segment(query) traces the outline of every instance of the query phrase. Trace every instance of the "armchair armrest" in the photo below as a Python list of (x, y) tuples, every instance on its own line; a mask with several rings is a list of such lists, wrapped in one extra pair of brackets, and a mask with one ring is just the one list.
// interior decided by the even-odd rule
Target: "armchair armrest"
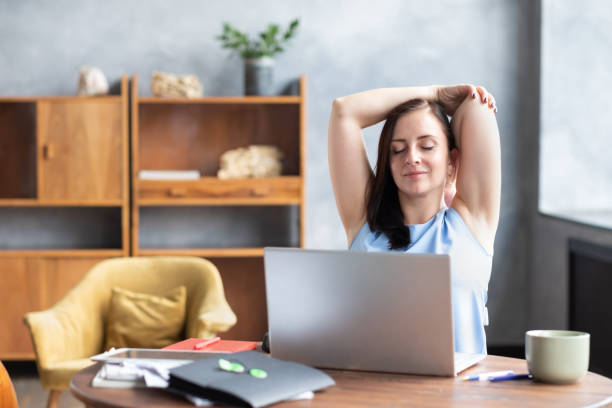
[(60, 304), (44, 311), (26, 313), (24, 317), (24, 322), (29, 329), (38, 365), (43, 369), (56, 362), (86, 358), (100, 352), (102, 348), (103, 334), (102, 324), (97, 317), (91, 316), (87, 317), (85, 312), (77, 310), (69, 310)]
[(187, 313), (186, 320), (186, 337), (212, 338), (219, 332), (226, 331), (236, 324), (237, 320), (236, 316), (227, 302), (224, 294), (224, 290), (220, 275), (215, 265), (207, 260), (199, 260), (204, 278), (199, 281), (192, 294), (194, 298)]
[(218, 332), (223, 332), (228, 330), (236, 323), (237, 319), (235, 315), (227, 303), (223, 305), (216, 305), (213, 307), (205, 302), (201, 306), (196, 321), (192, 323), (190, 330), (188, 329), (187, 337), (207, 338), (211, 338), (217, 335)]

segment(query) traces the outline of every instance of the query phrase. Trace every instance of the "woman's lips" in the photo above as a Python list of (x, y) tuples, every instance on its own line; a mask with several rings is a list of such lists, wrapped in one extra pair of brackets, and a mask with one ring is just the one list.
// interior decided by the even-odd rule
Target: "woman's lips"
[(406, 172), (405, 176), (415, 179), (417, 179), (426, 174), (428, 172), (422, 171), (415, 171), (407, 173)]

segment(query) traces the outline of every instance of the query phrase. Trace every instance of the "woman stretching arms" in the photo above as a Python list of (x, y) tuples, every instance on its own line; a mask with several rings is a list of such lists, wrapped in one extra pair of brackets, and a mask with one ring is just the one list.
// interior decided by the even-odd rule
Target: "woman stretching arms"
[[(499, 216), (501, 181), (500, 141), (495, 114), (497, 110), (494, 99), (484, 88), (468, 85), (376, 89), (335, 99), (330, 117), (328, 143), (330, 172), (338, 211), (346, 232), (350, 250), (450, 254), (451, 260), (455, 351), (475, 353), (487, 353), (484, 326), (488, 324), (486, 305), (494, 242)], [(386, 119), (379, 141), (377, 164), (374, 173), (368, 163), (361, 130)], [(447, 115), (453, 116), (450, 123)]]

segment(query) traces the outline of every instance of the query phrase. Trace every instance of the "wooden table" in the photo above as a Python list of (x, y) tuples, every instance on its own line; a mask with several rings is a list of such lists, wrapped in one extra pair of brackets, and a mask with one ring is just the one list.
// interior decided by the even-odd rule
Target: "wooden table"
[[(485, 360), (465, 371), (455, 378), (434, 377), (339, 370), (324, 370), (336, 380), (336, 385), (316, 394), (313, 400), (294, 401), (275, 404), (274, 408), (297, 407), (388, 407), (407, 406), (430, 407), (448, 406), (459, 407), (504, 406), (536, 407), (549, 406), (561, 407), (612, 406), (612, 380), (590, 372), (576, 384), (566, 385), (549, 385), (526, 380), (517, 380), (492, 383), (487, 381), (477, 382), (466, 382), (461, 379), (463, 375), (511, 369), (518, 373), (528, 371), (525, 360), (489, 355)], [(79, 372), (72, 379), (71, 392), (89, 407), (194, 407), (187, 401), (160, 390), (139, 388), (133, 389), (92, 388), (90, 384), (100, 366), (94, 365)]]

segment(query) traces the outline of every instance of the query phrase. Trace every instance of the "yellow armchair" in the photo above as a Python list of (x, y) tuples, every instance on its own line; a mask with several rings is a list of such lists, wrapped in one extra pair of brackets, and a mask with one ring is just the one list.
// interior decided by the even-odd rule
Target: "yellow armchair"
[(185, 338), (196, 337), (205, 338), (214, 337), (216, 333), (226, 331), (236, 323), (236, 317), (226, 300), (220, 275), (216, 267), (209, 260), (193, 257), (138, 257), (134, 258), (119, 258), (102, 261), (92, 268), (80, 282), (61, 300), (50, 309), (25, 314), (24, 321), (30, 332), (35, 353), (37, 366), (43, 388), (50, 390), (48, 406), (57, 405), (61, 390), (69, 388), (71, 376), (92, 363), (88, 358), (104, 351), (105, 328), (112, 290), (115, 286), (135, 292), (162, 295), (169, 290), (182, 285), (187, 288)]

